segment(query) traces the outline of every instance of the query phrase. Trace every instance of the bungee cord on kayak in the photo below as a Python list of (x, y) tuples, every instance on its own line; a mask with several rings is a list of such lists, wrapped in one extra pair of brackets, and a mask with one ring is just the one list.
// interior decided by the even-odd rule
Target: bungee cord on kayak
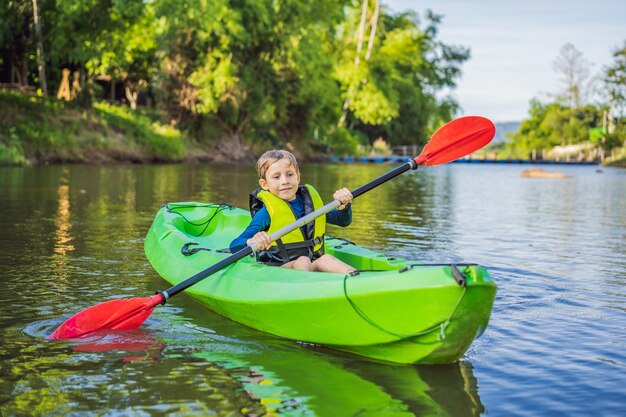
[(204, 221), (199, 223), (195, 223), (191, 221), (187, 218), (181, 213), (175, 210), (183, 208), (196, 207), (196, 205), (188, 205), (182, 204), (168, 203), (163, 206), (169, 212), (180, 216), (189, 224), (196, 227), (200, 227), (204, 226), (201, 232), (195, 235), (197, 237), (202, 236), (207, 229), (211, 222), (222, 210), (235, 208), (231, 205), (223, 203), (219, 204), (207, 203), (204, 207), (212, 208), (216, 207), (217, 209), (212, 215), (211, 217)]
[(467, 290), (464, 286), (461, 294), (448, 318), (427, 329), (409, 334), (403, 334), (389, 330), (377, 323), (362, 310), (351, 298), (348, 294), (347, 283), (349, 277), (359, 276), (357, 274), (346, 274), (343, 279), (343, 291), (346, 299), (357, 314), (365, 321), (373, 327), (383, 332), (400, 339), (410, 339), (425, 335), (440, 329), (438, 341), (444, 340), (446, 336), (445, 331), (453, 317)]
[[(179, 216), (188, 224), (197, 227), (203, 227), (202, 231), (193, 235), (189, 232), (191, 236), (198, 237), (203, 236), (211, 223), (222, 210), (231, 209), (231, 210), (235, 207), (226, 203), (216, 204), (210, 203), (203, 205), (196, 205), (168, 203), (163, 206), (169, 212)], [(191, 221), (183, 214), (175, 210), (188, 208), (192, 208), (195, 207), (199, 207), (216, 208), (215, 212), (205, 221), (197, 223)], [(218, 249), (214, 249), (198, 246), (198, 242), (191, 241), (183, 244), (180, 250), (181, 253), (186, 256), (190, 256), (202, 251), (214, 251), (222, 253), (230, 253), (229, 248)]]

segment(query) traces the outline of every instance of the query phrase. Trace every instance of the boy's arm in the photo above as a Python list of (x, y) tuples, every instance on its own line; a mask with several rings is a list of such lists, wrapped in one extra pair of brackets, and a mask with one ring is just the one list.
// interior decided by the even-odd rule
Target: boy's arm
[(252, 219), (249, 225), (243, 232), (243, 233), (232, 241), (229, 246), (231, 253), (234, 253), (242, 249), (247, 246), (247, 240), (251, 238), (259, 232), (266, 229), (269, 226), (270, 220), (269, 214), (264, 206), (258, 211)]
[(326, 219), (327, 223), (340, 226), (345, 227), (350, 225), (352, 220), (352, 213), (351, 204), (349, 204), (342, 210), (335, 209), (330, 212), (326, 214)]
[(352, 218), (351, 202), (353, 197), (350, 191), (346, 187), (339, 189), (333, 194), (333, 199), (341, 202), (341, 205), (337, 208), (326, 214), (326, 219), (327, 223), (345, 227), (351, 224)]

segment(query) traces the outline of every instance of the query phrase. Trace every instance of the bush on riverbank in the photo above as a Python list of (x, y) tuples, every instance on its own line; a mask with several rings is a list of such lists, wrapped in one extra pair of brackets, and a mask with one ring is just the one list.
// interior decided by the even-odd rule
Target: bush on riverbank
[(608, 166), (624, 168), (626, 168), (626, 144), (619, 152), (615, 153), (615, 155), (607, 159), (603, 164), (603, 165)]
[(141, 162), (159, 161), (168, 162), (182, 161), (186, 156), (186, 137), (178, 129), (158, 122), (147, 114), (125, 108), (104, 103), (97, 103), (91, 108), (83, 108), (71, 103), (16, 93), (0, 93), (0, 165), (18, 165), (32, 163), (124, 161)]

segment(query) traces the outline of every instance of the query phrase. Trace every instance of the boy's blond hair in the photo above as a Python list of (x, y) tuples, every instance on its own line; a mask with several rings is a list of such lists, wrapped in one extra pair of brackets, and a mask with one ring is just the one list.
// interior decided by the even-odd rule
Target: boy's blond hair
[(291, 152), (284, 150), (271, 150), (266, 152), (258, 159), (256, 168), (258, 173), (259, 179), (265, 179), (265, 175), (269, 166), (281, 159), (286, 158), (295, 169), (299, 175), (299, 170), (297, 161), (295, 157)]

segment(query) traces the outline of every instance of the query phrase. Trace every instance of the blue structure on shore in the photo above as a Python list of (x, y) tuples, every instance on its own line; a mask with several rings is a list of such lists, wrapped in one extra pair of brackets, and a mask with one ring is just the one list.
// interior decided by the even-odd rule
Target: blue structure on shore
[[(563, 160), (559, 161), (553, 160), (532, 160), (510, 159), (502, 159), (498, 160), (488, 159), (477, 159), (464, 158), (453, 161), (453, 163), (476, 164), (515, 164), (538, 165), (599, 165), (599, 162), (595, 161), (569, 161)], [(331, 162), (360, 163), (398, 163), (405, 162), (411, 157), (403, 156), (384, 156), (362, 157), (339, 157), (333, 156), (330, 158)]]

